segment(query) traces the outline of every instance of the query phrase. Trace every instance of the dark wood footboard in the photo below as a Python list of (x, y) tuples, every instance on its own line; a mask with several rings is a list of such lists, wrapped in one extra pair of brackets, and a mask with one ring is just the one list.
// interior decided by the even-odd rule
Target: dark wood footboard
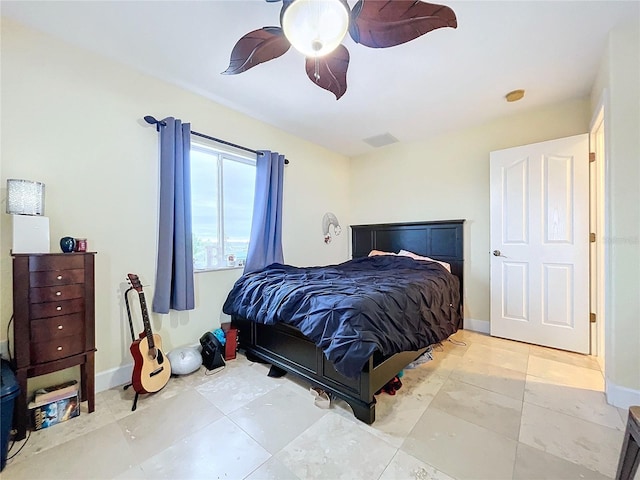
[(379, 358), (375, 355), (371, 356), (357, 379), (352, 379), (340, 374), (326, 358), (321, 350), (298, 330), (285, 324), (270, 326), (253, 322), (239, 318), (232, 318), (232, 324), (239, 329), (239, 348), (249, 357), (253, 356), (307, 381), (313, 386), (319, 387), (344, 400), (350, 405), (357, 419), (371, 425), (375, 420), (375, 393), (410, 363), (422, 354), (426, 348), (416, 351), (402, 352), (385, 359)]

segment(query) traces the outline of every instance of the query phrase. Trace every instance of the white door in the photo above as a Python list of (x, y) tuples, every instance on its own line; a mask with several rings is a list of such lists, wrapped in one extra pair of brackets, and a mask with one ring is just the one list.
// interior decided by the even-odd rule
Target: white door
[(491, 335), (582, 353), (589, 353), (589, 179), (588, 134), (492, 152), (490, 156), (491, 254)]

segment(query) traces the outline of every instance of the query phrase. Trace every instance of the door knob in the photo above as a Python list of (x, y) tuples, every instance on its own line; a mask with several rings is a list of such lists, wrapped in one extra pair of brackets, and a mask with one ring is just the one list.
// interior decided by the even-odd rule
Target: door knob
[(495, 250), (491, 253), (495, 256), (498, 257), (503, 257), (507, 258), (503, 255), (502, 255), (500, 250)]

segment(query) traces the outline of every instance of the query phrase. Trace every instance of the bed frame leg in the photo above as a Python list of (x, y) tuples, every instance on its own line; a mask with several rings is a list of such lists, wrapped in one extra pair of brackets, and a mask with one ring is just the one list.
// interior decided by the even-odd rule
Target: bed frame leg
[(266, 364), (270, 362), (268, 362), (255, 355), (250, 352), (246, 351), (245, 354), (246, 358), (251, 362), (256, 363)]
[(282, 377), (288, 373), (284, 370), (272, 364), (268, 373), (268, 376), (274, 378), (278, 378)]
[(355, 417), (359, 420), (369, 425), (373, 424), (375, 420), (375, 407), (376, 401), (369, 403), (353, 399), (347, 400), (347, 402), (351, 407), (353, 411)]

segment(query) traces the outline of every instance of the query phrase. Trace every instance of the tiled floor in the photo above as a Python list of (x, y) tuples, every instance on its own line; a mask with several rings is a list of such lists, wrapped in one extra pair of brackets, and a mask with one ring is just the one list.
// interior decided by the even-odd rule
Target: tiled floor
[(240, 357), (215, 376), (206, 376), (203, 371), (173, 379), (162, 392), (140, 398), (137, 412), (130, 411), (133, 392), (114, 389), (98, 394), (96, 412), (32, 434), (24, 449), (2, 471), (3, 480), (47, 478), (186, 479), (418, 479), (598, 479), (614, 477), (627, 413), (605, 403), (603, 377), (594, 358), (494, 338), (463, 330), (435, 350), (435, 360), (405, 373), (402, 388), (396, 396), (378, 395), (377, 420), (371, 427), (357, 421), (344, 401), (334, 401), (328, 410), (315, 407), (307, 385), (288, 376), (278, 379), (266, 377), (267, 367)]

